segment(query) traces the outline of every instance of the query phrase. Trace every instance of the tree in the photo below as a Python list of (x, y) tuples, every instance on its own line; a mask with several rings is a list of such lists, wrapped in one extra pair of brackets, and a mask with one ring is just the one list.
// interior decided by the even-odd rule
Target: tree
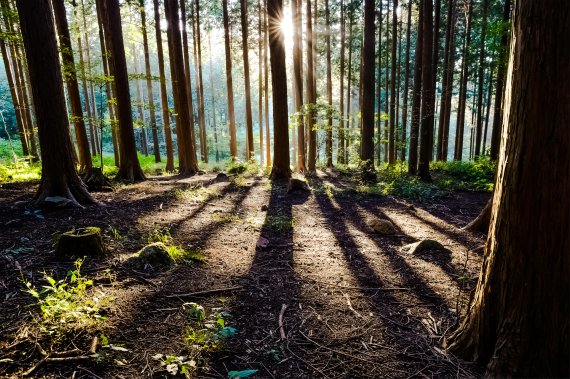
[[(192, 17), (192, 23), (194, 42), (195, 63), (197, 70), (197, 76), (196, 80), (198, 104), (199, 123), (201, 132), (200, 135), (201, 141), (200, 143), (202, 159), (206, 164), (208, 161), (207, 132), (205, 122), (204, 99), (203, 71), (202, 68), (202, 56), (200, 14), (200, 5), (199, 0), (196, 0), (195, 5), (195, 23)], [(191, 97), (191, 88), (189, 84), (188, 89), (189, 100)], [(191, 124), (193, 126), (193, 115), (190, 116)], [(184, 49), (185, 53), (188, 49)], [(184, 61), (188, 62), (188, 58)]]
[(337, 161), (339, 164), (348, 163), (345, 161), (344, 124), (345, 115), (344, 110), (344, 83), (345, 61), (345, 21), (345, 10), (344, 1), (341, 0), (340, 7), (341, 11), (340, 18), (340, 58), (340, 101), (339, 105), (340, 111), (338, 136), (337, 155)]
[(315, 52), (313, 47), (314, 39), (312, 17), (311, 0), (306, 0), (306, 18), (307, 64), (306, 89), (306, 100), (309, 105), (306, 120), (309, 138), (308, 171), (312, 173), (316, 171), (316, 129), (315, 125), (316, 121), (315, 113), (313, 107), (316, 103), (316, 94), (314, 78), (314, 61), (313, 57)]
[(146, 179), (139, 163), (136, 151), (132, 117), (132, 111), (126, 62), (123, 39), (120, 12), (118, 0), (104, 0), (104, 6), (106, 13), (104, 18), (106, 27), (108, 28), (110, 39), (111, 63), (113, 67), (115, 86), (120, 139), (119, 137), (120, 149), (120, 166), (116, 178), (132, 182)]
[(257, 4), (258, 6), (258, 122), (259, 128), (260, 160), (260, 164), (263, 165), (264, 159), (264, 155), (263, 118), (263, 73), (262, 50), (263, 45), (262, 22), (262, 14), (263, 10), (261, 4), (261, 0), (258, 0)]
[(485, 41), (486, 35), (489, 0), (483, 0), (483, 12), (482, 29), (480, 37), (479, 65), (478, 69), (479, 69), (478, 77), (479, 81), (478, 85), (477, 110), (476, 134), (475, 141), (475, 156), (480, 156), (482, 152), (481, 149), (483, 126), (483, 92), (485, 60)]
[(268, 53), (269, 46), (269, 33), (267, 15), (267, 0), (264, 0), (265, 7), (264, 16), (264, 83), (264, 96), (265, 118), (265, 125), (266, 131), (265, 135), (266, 141), (266, 157), (267, 167), (271, 166), (270, 141), (269, 111), (269, 88), (268, 84), (269, 72)]
[(296, 117), (297, 131), (297, 167), (300, 172), (306, 172), (305, 162), (306, 164), (305, 148), (306, 144), (305, 139), (304, 122), (302, 114), (303, 98), (303, 74), (302, 69), (303, 63), (302, 55), (301, 36), (302, 30), (301, 23), (302, 17), (301, 0), (291, 0), (293, 24), (293, 59), (294, 85), (295, 94), (294, 92), (295, 110), (299, 116)]
[(361, 110), (362, 118), (361, 159), (363, 163), (362, 171), (364, 180), (369, 180), (375, 179), (374, 160), (374, 107), (375, 45), (375, 27), (374, 22), (375, 17), (374, 0), (366, 0), (364, 12), (364, 48), (362, 74), (362, 106)]
[(71, 107), (72, 121), (74, 126), (78, 150), (79, 168), (79, 173), (86, 173), (91, 169), (92, 165), (91, 157), (89, 149), (89, 142), (87, 136), (81, 103), (73, 53), (69, 29), (63, 0), (52, 0), (52, 5), (59, 37), (60, 47), (64, 72), (63, 72), (67, 86), (68, 93)]
[(245, 94), (246, 106), (246, 133), (247, 137), (246, 160), (254, 159), (254, 146), (252, 118), (251, 97), (249, 63), (248, 44), (248, 30), (247, 7), (247, 0), (240, 0), (240, 10), (242, 34), (242, 47), (244, 71)]
[[(75, 171), (73, 155), (66, 109), (61, 68), (59, 61), (52, 15), (49, 0), (39, 0), (32, 2), (24, 0), (17, 0), (17, 5), (25, 51), (28, 64), (36, 117), (38, 125), (42, 163), (42, 175), (40, 185), (32, 203), (41, 205), (48, 197), (59, 196), (66, 198), (74, 205), (78, 206), (96, 203)], [(49, 71), (49, 75), (44, 74)]]
[(397, 56), (396, 52), (397, 44), (397, 16), (398, 0), (393, 0), (392, 21), (391, 60), (392, 58), (391, 67), (390, 94), (390, 118), (389, 141), (389, 150), (388, 161), (391, 165), (395, 163), (396, 157), (395, 134), (396, 104), (395, 100), (396, 92), (396, 78)]
[(274, 153), (273, 164), (270, 177), (274, 180), (291, 177), (291, 172), (290, 167), (287, 107), (287, 80), (284, 41), (284, 37), (280, 25), (283, 16), (283, 4), (282, 0), (268, 0), (269, 36), (270, 57), (272, 82), (274, 133)]
[(570, 80), (570, 51), (566, 48), (570, 43), (570, 8), (565, 0), (549, 0), (540, 2), (517, 1), (513, 10), (514, 18), (505, 102), (503, 129), (499, 159), (497, 180), (493, 203), (491, 226), (482, 268), (474, 295), (467, 314), (457, 331), (450, 338), (450, 349), (463, 357), (476, 360), (486, 367), (486, 377), (568, 377), (570, 373), (568, 362), (570, 353), (568, 332), (570, 328), (570, 241), (567, 228), (570, 223), (570, 199), (567, 194), (570, 183), (570, 116), (570, 89), (567, 84)]
[(170, 116), (168, 104), (166, 85), (166, 80), (164, 64), (164, 56), (162, 44), (162, 36), (160, 18), (160, 12), (158, 0), (153, 0), (154, 15), (157, 50), (157, 55), (159, 67), (161, 102), (163, 126), (165, 137), (167, 158), (166, 167), (167, 172), (174, 172), (174, 164), (173, 145), (170, 126)]
[(412, 115), (410, 129), (410, 143), (408, 163), (408, 174), (413, 175), (417, 174), (418, 156), (418, 141), (420, 117), (420, 112), (422, 93), (422, 68), (423, 30), (422, 26), (423, 20), (423, 14), (422, 10), (423, 2), (418, 3), (419, 10), (418, 27), (416, 40), (415, 55), (414, 80), (412, 99)]
[(222, 0), (223, 8), (224, 39), (225, 49), (226, 78), (227, 94), (228, 117), (229, 125), (230, 147), (230, 154), (234, 162), (237, 158), (238, 154), (237, 149), (236, 128), (235, 119), (233, 85), (232, 71), (231, 52), (230, 42), (231, 44), (229, 25), (228, 5), (226, 0)]
[[(333, 105), (332, 100), (332, 71), (331, 58), (330, 17), (329, 0), (325, 0), (325, 29), (326, 57), (326, 69), (327, 71), (326, 76), (327, 80), (326, 84), (327, 98), (328, 104), (331, 109)], [(333, 147), (332, 124), (332, 114), (330, 108), (327, 112), (328, 114), (326, 132), (326, 163), (327, 167), (331, 168), (333, 167), (332, 152)]]
[(406, 144), (408, 112), (409, 79), (410, 71), (410, 43), (411, 21), (412, 0), (410, 0), (408, 5), (407, 14), (406, 38), (405, 59), (404, 89), (403, 105), (402, 116), (402, 138), (401, 161), (405, 161), (406, 157)]

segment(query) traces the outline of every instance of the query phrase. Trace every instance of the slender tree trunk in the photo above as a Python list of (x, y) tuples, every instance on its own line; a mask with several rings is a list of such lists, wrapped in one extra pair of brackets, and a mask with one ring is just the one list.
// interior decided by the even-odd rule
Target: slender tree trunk
[(263, 76), (262, 53), (263, 38), (262, 31), (262, 11), (261, 0), (258, 0), (257, 4), (258, 8), (258, 115), (259, 137), (259, 150), (260, 164), (263, 165), (264, 163), (264, 153), (263, 142), (264, 144), (263, 129)]
[(376, 87), (377, 95), (377, 118), (376, 122), (377, 136), (376, 159), (379, 166), (381, 162), (381, 154), (382, 126), (382, 95), (381, 91), (382, 85), (382, 61), (381, 57), (382, 45), (382, 1), (379, 2), (378, 21), (378, 49), (377, 82), (377, 89)]
[[(509, 39), (509, 33), (505, 32), (501, 37), (498, 63), (497, 68), (497, 74), (495, 94), (495, 99), (493, 115), (493, 120), (490, 155), (491, 159), (497, 160), (501, 136), (502, 121), (504, 89), (504, 80), (506, 68), (506, 59), (508, 51)], [(508, 22), (510, 18), (511, 6), (511, 0), (504, 0), (503, 13), (503, 22)]]
[(396, 86), (396, 94), (395, 96), (396, 100), (395, 111), (396, 109), (395, 132), (395, 158), (397, 161), (398, 157), (399, 149), (401, 148), (402, 144), (400, 132), (401, 132), (400, 125), (400, 102), (401, 80), (402, 48), (402, 22), (401, 17), (398, 23), (398, 50), (397, 57), (398, 65), (397, 63)]
[(157, 128), (156, 124), (156, 120), (154, 100), (152, 81), (152, 76), (150, 64), (148, 41), (146, 19), (145, 0), (140, 0), (140, 11), (142, 28), (144, 56), (145, 60), (145, 66), (146, 80), (150, 118), (150, 122), (153, 141), (153, 150), (156, 164), (161, 161), (160, 154)]
[[(207, 132), (205, 122), (204, 99), (203, 73), (202, 66), (201, 44), (200, 5), (199, 0), (196, 0), (195, 4), (196, 6), (195, 10), (196, 20), (192, 19), (196, 46), (195, 46), (197, 53), (196, 64), (198, 71), (196, 88), (197, 86), (198, 107), (199, 121), (201, 133), (200, 135), (201, 139), (201, 149), (202, 161), (207, 163), (208, 161)], [(191, 96), (191, 92), (189, 92), (189, 97)]]
[(214, 80), (212, 62), (213, 53), (211, 41), (211, 31), (208, 34), (208, 40), (210, 56), (209, 62), (210, 84), (211, 100), (212, 108), (211, 113), (212, 111), (212, 119), (214, 135), (215, 151), (215, 157), (217, 163), (220, 159), (218, 143), (217, 127), (216, 120), (216, 105), (215, 101)]
[(489, 72), (489, 76), (487, 88), (487, 95), (485, 111), (485, 120), (483, 138), (482, 149), (482, 153), (485, 154), (486, 152), (487, 141), (488, 129), (490, 110), (491, 106), (491, 102), (493, 78), (493, 67), (490, 67)]
[(455, 71), (455, 49), (456, 37), (455, 33), (456, 29), (456, 22), (457, 16), (454, 10), (452, 18), (452, 26), (450, 46), (449, 65), (448, 63), (449, 69), (446, 74), (447, 76), (447, 84), (448, 90), (446, 96), (446, 105), (444, 117), (444, 121), (442, 143), (442, 159), (447, 162), (449, 146), (449, 137), (453, 90), (454, 75)]
[(406, 44), (405, 57), (405, 64), (404, 95), (403, 100), (402, 123), (402, 138), (401, 161), (405, 161), (407, 153), (407, 131), (408, 109), (409, 82), (410, 66), (410, 42), (411, 22), (412, 0), (410, 0), (408, 5), (407, 16)]
[(397, 56), (396, 52), (397, 46), (397, 16), (398, 0), (393, 0), (392, 19), (392, 30), (391, 53), (391, 70), (390, 93), (390, 118), (389, 141), (389, 152), (388, 161), (390, 165), (394, 165), (396, 158), (395, 134), (396, 104), (395, 100), (396, 90), (396, 76)]
[(268, 55), (269, 45), (269, 32), (267, 16), (267, 11), (268, 7), (267, 0), (264, 0), (265, 7), (264, 16), (264, 90), (265, 112), (265, 125), (266, 131), (265, 135), (266, 141), (266, 160), (268, 168), (271, 164), (270, 141), (269, 109), (269, 89), (268, 85), (269, 77), (269, 65), (268, 61), (269, 59)]
[(272, 179), (290, 178), (291, 173), (290, 167), (287, 105), (287, 82), (284, 39), (283, 33), (280, 27), (280, 23), (283, 12), (283, 7), (282, 0), (268, 0), (268, 7), (269, 29), (269, 40), (273, 95), (274, 144), (274, 157), (271, 175)]
[(468, 63), (469, 59), (469, 50), (471, 43), (471, 33), (473, 6), (472, 0), (465, 4), (468, 8), (467, 13), (468, 11), (466, 22), (466, 30), (465, 32), (462, 59), (461, 81), (460, 88), (456, 128), (455, 151), (454, 158), (456, 160), (462, 160), (463, 150), (464, 131), (465, 119), (466, 97), (468, 79), (469, 75), (468, 71), (469, 67)]
[(346, 118), (347, 118), (344, 138), (345, 146), (345, 155), (344, 160), (347, 165), (349, 162), (349, 153), (348, 149), (350, 142), (351, 137), (350, 134), (351, 132), (349, 128), (350, 127), (351, 113), (351, 100), (352, 78), (352, 66), (353, 34), (354, 14), (354, 10), (350, 10), (349, 19), (349, 26), (348, 49), (348, 68), (347, 79), (346, 98), (347, 96), (346, 105)]
[[(433, 88), (434, 92), (434, 99), (437, 99), (437, 70), (439, 63), (440, 30), (441, 6), (441, 0), (435, 0), (434, 4), (433, 31), (432, 63)], [(435, 126), (432, 125), (429, 145), (430, 151), (430, 162), (433, 161), (434, 156), (435, 142)], [(435, 110), (438, 103), (434, 100), (434, 125), (435, 123)]]
[[(326, 55), (326, 64), (327, 74), (326, 72), (327, 81), (326, 85), (327, 91), (327, 98), (328, 104), (331, 109), (333, 105), (332, 100), (332, 71), (331, 58), (330, 17), (329, 0), (325, 0), (325, 27)], [(328, 113), (326, 132), (326, 163), (327, 167), (332, 168), (333, 166), (333, 152), (332, 113), (330, 109), (326, 112)]]
[(487, 18), (488, 14), (489, 0), (483, 0), (483, 15), (480, 46), (479, 57), (479, 80), (478, 87), (477, 110), (476, 136), (475, 141), (475, 156), (479, 156), (482, 152), (481, 149), (483, 126), (483, 97), (484, 89), (483, 91), (485, 62), (485, 42), (487, 27)]
[[(146, 123), (144, 111), (144, 96), (142, 93), (139, 79), (134, 80), (137, 103), (137, 107), (139, 115), (139, 121), (141, 152), (146, 156), (148, 156), (148, 146), (146, 133), (146, 129), (145, 127)], [(133, 62), (135, 74), (137, 78), (141, 70), (140, 69), (138, 57), (136, 53), (134, 43), (131, 46), (131, 53), (133, 58)]]
[[(570, 353), (568, 331), (570, 327), (570, 240), (567, 235), (570, 222), (570, 200), (568, 196), (570, 164), (569, 102), (570, 62), (570, 8), (565, 0), (550, 0), (541, 2), (515, 1), (513, 33), (506, 92), (503, 128), (501, 145), (489, 236), (479, 280), (467, 314), (459, 328), (451, 337), (451, 350), (468, 359), (474, 359), (486, 367), (486, 377), (569, 377), (568, 357)], [(547, 165), (536, 164), (548, 161)]]
[[(314, 58), (313, 60), (314, 50), (313, 41), (314, 35), (313, 31), (312, 18), (311, 0), (306, 0), (306, 20), (307, 58), (307, 70), (306, 87), (307, 103), (311, 105), (316, 104), (316, 95), (314, 77)], [(307, 113), (307, 119), (306, 119), (309, 137), (308, 168), (307, 166), (308, 172), (312, 173), (316, 171), (316, 131), (315, 127), (316, 119), (314, 110), (310, 108)]]
[(340, 110), (339, 121), (338, 142), (337, 149), (337, 161), (339, 164), (343, 164), (347, 163), (345, 159), (345, 145), (344, 141), (345, 137), (345, 124), (344, 119), (346, 116), (344, 112), (345, 107), (344, 104), (344, 83), (345, 61), (345, 38), (346, 34), (345, 29), (345, 11), (344, 0), (341, 0), (340, 7), (341, 7), (340, 26), (341, 31), (340, 44), (340, 102), (339, 106)]
[(449, 84), (450, 77), (448, 74), (450, 70), (454, 70), (450, 65), (452, 52), (451, 49), (451, 43), (453, 27), (455, 20), (453, 14), (454, 4), (454, 0), (448, 0), (447, 11), (447, 23), (445, 40), (443, 73), (442, 88), (442, 93), (440, 103), (438, 126), (438, 136), (436, 152), (436, 160), (441, 161), (447, 160), (444, 154), (444, 144), (445, 126), (447, 107), (452, 106), (448, 102), (448, 92), (452, 90)]
[[(85, 51), (87, 68), (87, 73), (91, 79), (93, 77), (92, 73), (91, 58), (90, 48), (88, 36), (88, 31), (86, 19), (85, 14), (85, 7), (84, 2), (85, 1), (81, 0), (81, 9), (84, 32)], [(103, 137), (102, 135), (98, 136), (99, 131), (98, 131), (97, 127), (99, 124), (98, 113), (97, 111), (93, 81), (92, 80), (88, 83), (89, 87), (92, 115), (93, 115), (94, 129), (95, 129), (98, 141), (100, 142)], [(101, 143), (98, 144), (98, 149), (102, 155), (101, 148)]]
[[(195, 118), (194, 107), (192, 93), (192, 86), (188, 37), (187, 29), (188, 25), (187, 23), (186, 0), (180, 0), (181, 29), (185, 79), (184, 85), (187, 95), (188, 103), (186, 104), (188, 108), (190, 131), (190, 138), (193, 150), (196, 151)], [(192, 25), (194, 54), (195, 62), (198, 60), (196, 54), (196, 32), (194, 28), (192, 8), (190, 10)], [(203, 140), (202, 122), (199, 120), (199, 135), (202, 152), (204, 147)], [(198, 73), (196, 73), (197, 95), (198, 104), (203, 100), (200, 96)], [(200, 112), (200, 106), (198, 105), (199, 117), (203, 118), (204, 114)], [(195, 65), (196, 72), (198, 69), (197, 62)]]
[(364, 40), (362, 76), (362, 106), (361, 110), (362, 114), (362, 124), (361, 159), (363, 162), (363, 179), (370, 180), (375, 178), (374, 161), (374, 91), (375, 43), (374, 39), (375, 35), (374, 17), (375, 18), (374, 0), (366, 0), (364, 12)]
[[(52, 15), (48, 0), (39, 0), (32, 2), (24, 0), (17, 0), (17, 6), (25, 50), (29, 69), (30, 81), (36, 112), (42, 159), (42, 175), (40, 185), (32, 203), (41, 205), (48, 196), (59, 196), (67, 198), (76, 206), (96, 203), (87, 190), (75, 171), (72, 147), (67, 119), (62, 75), (59, 61)], [(46, 69), (51, 75), (45, 75)]]
[(167, 172), (174, 172), (174, 160), (172, 136), (170, 126), (170, 115), (168, 103), (166, 84), (166, 80), (164, 64), (164, 56), (162, 42), (162, 36), (160, 18), (160, 12), (158, 0), (153, 0), (154, 17), (157, 48), (157, 55), (159, 67), (161, 101), (162, 115), (166, 148), (166, 154), (167, 158), (166, 167)]
[[(391, 49), (388, 48), (390, 41), (390, 0), (388, 0), (387, 4), (386, 25), (385, 59), (385, 114), (389, 116), (390, 112), (389, 91), (390, 80), (389, 75), (389, 53)], [(389, 117), (384, 119), (384, 162), (388, 163), (389, 159)]]
[(227, 0), (222, 0), (223, 8), (224, 37), (225, 49), (226, 78), (227, 92), (228, 118), (229, 124), (230, 146), (230, 154), (234, 162), (238, 156), (237, 146), (236, 131), (235, 118), (234, 103), (233, 84), (232, 69), (230, 39), (229, 20)]
[(126, 60), (123, 40), (120, 11), (118, 0), (104, 0), (106, 13), (104, 18), (105, 24), (109, 31), (110, 41), (111, 63), (113, 68), (116, 91), (116, 96), (120, 136), (119, 140), (120, 144), (120, 165), (117, 178), (131, 182), (144, 180), (145, 176), (140, 167), (136, 152), (135, 141), (132, 118), (132, 110), (129, 89)]
[(422, 45), (423, 43), (422, 54), (422, 100), (421, 113), (422, 117), (419, 161), (418, 166), (418, 174), (421, 180), (426, 181), (430, 181), (429, 164), (433, 150), (433, 135), (435, 100), (435, 91), (433, 79), (432, 55), (433, 41), (433, 13), (432, 0), (423, 0), (423, 20), (422, 24), (423, 28)]
[(52, 0), (52, 5), (55, 17), (59, 38), (60, 48), (64, 70), (64, 75), (67, 85), (68, 93), (71, 106), (72, 119), (74, 127), (78, 150), (79, 166), (79, 173), (85, 173), (92, 168), (91, 156), (89, 150), (89, 143), (87, 137), (84, 120), (74, 60), (70, 34), (66, 14), (65, 6), (63, 0)]
[(252, 120), (251, 97), (249, 64), (248, 43), (248, 29), (247, 6), (247, 0), (240, 0), (240, 10), (242, 34), (242, 49), (243, 53), (244, 75), (245, 88), (246, 108), (245, 110), (246, 114), (246, 124), (247, 146), (247, 153), (246, 160), (254, 159), (254, 144)]
[(418, 142), (420, 118), (420, 112), (422, 97), (422, 83), (423, 29), (423, 0), (418, 4), (419, 10), (418, 26), (415, 51), (414, 82), (412, 100), (412, 116), (410, 130), (410, 147), (409, 154), (408, 173), (411, 175), (416, 175), (418, 166)]
[(306, 172), (305, 139), (304, 122), (302, 114), (303, 98), (303, 73), (302, 64), (303, 60), (302, 55), (302, 48), (301, 35), (302, 29), (301, 25), (302, 21), (302, 9), (301, 0), (291, 0), (294, 33), (293, 38), (293, 60), (294, 82), (294, 87), (295, 91), (294, 95), (295, 105), (295, 112), (299, 113), (296, 119), (297, 129), (297, 167), (300, 172)]
[[(83, 48), (81, 36), (78, 36), (78, 45), (80, 62), (80, 66), (83, 92), (85, 108), (87, 115), (87, 123), (89, 128), (90, 134), (91, 149), (93, 155), (97, 155), (99, 152), (98, 136), (96, 125), (93, 124), (93, 120), (91, 108), (91, 103), (89, 98), (88, 85), (87, 78), (85, 70), (85, 62), (83, 56)], [(73, 104), (72, 106), (72, 115), (73, 113)]]

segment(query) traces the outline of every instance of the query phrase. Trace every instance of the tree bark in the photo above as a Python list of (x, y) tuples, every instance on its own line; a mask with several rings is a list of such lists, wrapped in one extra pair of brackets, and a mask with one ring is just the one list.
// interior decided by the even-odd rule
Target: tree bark
[(415, 51), (414, 82), (412, 100), (412, 117), (410, 129), (410, 147), (409, 154), (408, 173), (411, 175), (416, 175), (418, 163), (418, 141), (420, 118), (420, 111), (422, 96), (422, 67), (423, 33), (423, 29), (422, 25), (423, 21), (423, 11), (422, 13), (423, 0), (418, 4), (419, 10), (418, 26)]
[(448, 0), (447, 9), (447, 23), (445, 40), (443, 73), (442, 90), (440, 105), (438, 125), (438, 137), (436, 151), (436, 159), (439, 161), (445, 161), (447, 156), (444, 156), (444, 141), (446, 117), (447, 107), (452, 106), (448, 101), (448, 94), (452, 89), (450, 86), (450, 78), (449, 71), (454, 69), (450, 66), (451, 60), (451, 55), (453, 55), (452, 46), (451, 42), (455, 19), (454, 16), (454, 0)]
[(226, 78), (227, 92), (228, 119), (229, 123), (230, 149), (231, 161), (236, 161), (238, 156), (236, 135), (235, 114), (234, 105), (233, 82), (232, 69), (230, 40), (229, 19), (227, 0), (222, 0), (223, 10), (224, 37), (225, 51)]
[(281, 18), (283, 14), (283, 5), (282, 0), (267, 0), (268, 7), (269, 29), (269, 40), (272, 82), (274, 134), (274, 157), (271, 175), (273, 180), (291, 177), (289, 150), (287, 99), (287, 80), (284, 41), (283, 33), (280, 27)]
[(389, 146), (388, 162), (391, 166), (395, 163), (396, 157), (395, 134), (396, 104), (395, 100), (396, 90), (396, 80), (397, 56), (396, 52), (397, 46), (397, 16), (398, 0), (393, 0), (392, 15), (392, 29), (391, 52), (391, 70), (390, 93), (390, 113)]
[(346, 97), (347, 95), (346, 104), (346, 124), (344, 136), (345, 152), (344, 162), (347, 164), (349, 163), (349, 153), (348, 148), (350, 144), (351, 133), (350, 129), (351, 111), (351, 100), (352, 78), (352, 62), (353, 38), (354, 10), (350, 8), (349, 21), (349, 26), (348, 49), (348, 67), (347, 80)]
[(407, 18), (406, 41), (405, 57), (404, 94), (403, 100), (402, 123), (402, 139), (401, 158), (400, 158), (402, 162), (406, 160), (407, 150), (407, 131), (408, 109), (408, 105), (410, 65), (410, 43), (412, 0), (410, 0), (408, 5)]
[(376, 122), (377, 136), (376, 159), (379, 166), (381, 162), (382, 138), (382, 104), (382, 61), (381, 56), (382, 48), (382, 1), (379, 2), (378, 19), (378, 56), (377, 79), (377, 89), (376, 87), (377, 95), (377, 117)]
[(133, 59), (134, 73), (137, 78), (134, 81), (136, 95), (137, 105), (139, 116), (138, 122), (140, 138), (141, 152), (146, 156), (148, 156), (148, 145), (146, 133), (146, 121), (144, 111), (144, 96), (141, 89), (140, 81), (138, 78), (140, 71), (139, 61), (136, 53), (134, 43), (131, 46), (131, 52)]
[(429, 165), (433, 150), (433, 137), (435, 98), (435, 91), (433, 77), (433, 63), (432, 59), (433, 55), (432, 48), (433, 50), (433, 13), (432, 0), (423, 0), (423, 14), (422, 61), (422, 94), (421, 117), (422, 117), (421, 128), (420, 150), (418, 168), (418, 174), (421, 180), (426, 181), (431, 180), (429, 170)]
[(333, 105), (332, 100), (332, 71), (331, 58), (330, 17), (329, 0), (325, 0), (325, 26), (326, 60), (326, 67), (327, 71), (326, 76), (327, 80), (326, 87), (328, 104), (330, 108), (327, 112), (328, 114), (326, 132), (326, 163), (327, 167), (332, 168), (333, 166), (333, 135), (332, 131), (333, 125), (332, 114), (331, 110)]
[(481, 149), (483, 130), (483, 96), (484, 92), (483, 87), (484, 82), (485, 56), (485, 42), (487, 27), (487, 18), (488, 14), (489, 0), (483, 0), (483, 14), (480, 49), (479, 54), (479, 63), (478, 72), (479, 80), (478, 87), (477, 110), (476, 132), (475, 143), (475, 157), (480, 156), (482, 152)]
[(344, 120), (345, 116), (344, 109), (345, 109), (344, 98), (344, 83), (345, 61), (345, 39), (346, 35), (345, 28), (345, 12), (344, 0), (341, 0), (340, 6), (341, 10), (340, 23), (340, 63), (340, 98), (339, 109), (340, 113), (339, 118), (338, 144), (337, 147), (337, 163), (342, 164), (348, 163), (345, 160), (345, 146), (344, 139), (345, 131), (344, 133), (345, 125)]
[(313, 56), (314, 52), (313, 39), (314, 35), (313, 33), (311, 0), (306, 0), (306, 16), (307, 64), (306, 91), (307, 98), (306, 100), (310, 107), (307, 113), (306, 121), (308, 130), (309, 142), (308, 163), (307, 168), (308, 172), (312, 173), (316, 171), (316, 122), (315, 113), (312, 107), (316, 104), (316, 92), (314, 86), (314, 61)]
[(375, 43), (374, 39), (375, 35), (375, 11), (374, 0), (366, 0), (364, 12), (364, 49), (362, 73), (362, 109), (361, 107), (362, 118), (361, 162), (363, 160), (362, 174), (364, 180), (371, 180), (375, 179), (374, 158), (374, 96)]
[(252, 120), (251, 97), (249, 64), (248, 43), (248, 29), (247, 6), (247, 0), (240, 0), (240, 13), (242, 33), (242, 47), (244, 71), (245, 94), (246, 106), (246, 124), (247, 146), (247, 151), (246, 160), (254, 159), (254, 144)]
[(468, 359), (474, 359), (486, 367), (486, 377), (568, 377), (570, 373), (568, 362), (570, 353), (568, 332), (570, 328), (570, 240), (568, 233), (570, 222), (570, 199), (567, 192), (570, 187), (570, 108), (569, 104), (570, 58), (570, 8), (565, 0), (548, 0), (539, 2), (517, 1), (514, 8), (514, 18), (505, 103), (503, 128), (496, 187), (494, 195), (490, 229), (482, 269), (470, 307), (458, 330), (450, 337), (452, 351)]
[[(188, 19), (186, 9), (186, 4), (187, 0), (180, 0), (181, 29), (185, 79), (184, 84), (185, 90), (187, 94), (188, 103), (187, 103), (189, 119), (189, 134), (192, 147), (196, 152), (195, 120), (194, 107), (192, 93), (192, 85), (190, 63), (189, 46), (187, 28), (187, 23)], [(201, 98), (200, 86), (201, 82), (199, 80), (196, 45), (196, 31), (194, 27), (192, 8), (190, 10), (192, 23), (191, 24), (193, 36), (193, 42), (195, 63), (196, 81), (196, 88), (198, 105), (199, 123), (199, 132), (201, 151), (202, 152), (205, 145), (203, 142), (203, 129), (204, 123), (200, 120), (204, 118), (204, 112), (200, 113), (200, 102), (203, 101), (203, 95)]]
[(295, 91), (294, 95), (295, 105), (295, 112), (299, 114), (296, 118), (297, 132), (297, 167), (300, 172), (305, 172), (306, 170), (305, 140), (304, 119), (302, 115), (303, 97), (303, 83), (302, 54), (301, 33), (302, 29), (301, 25), (302, 21), (302, 9), (301, 0), (291, 0), (294, 33), (293, 38), (293, 60), (294, 82), (294, 87)]
[(105, 16), (105, 25), (108, 29), (110, 38), (111, 63), (113, 67), (115, 85), (116, 89), (117, 113), (119, 123), (120, 165), (117, 178), (130, 182), (140, 181), (145, 179), (137, 157), (132, 117), (132, 109), (129, 91), (129, 86), (125, 53), (123, 39), (119, 4), (118, 0), (104, 0)]
[[(74, 205), (78, 206), (96, 203), (86, 189), (75, 170), (64, 95), (62, 75), (58, 57), (58, 53), (52, 15), (48, 0), (39, 0), (32, 2), (24, 0), (17, 0), (17, 6), (30, 77), (32, 92), (38, 125), (42, 160), (42, 178), (37, 192), (31, 203), (42, 204), (48, 196), (61, 196), (70, 200)], [(45, 75), (46, 69), (51, 75)]]
[(269, 111), (269, 88), (268, 84), (269, 78), (269, 65), (268, 61), (269, 59), (268, 55), (269, 45), (269, 32), (267, 16), (267, 0), (264, 0), (265, 7), (264, 16), (264, 89), (265, 123), (266, 131), (265, 135), (266, 141), (266, 160), (268, 168), (271, 165), (270, 140)]
[(263, 124), (263, 75), (262, 52), (262, 44), (263, 40), (262, 29), (262, 11), (261, 0), (258, 0), (257, 4), (258, 8), (258, 115), (259, 137), (259, 143), (260, 147), (259, 150), (260, 164), (263, 165), (264, 163), (264, 142), (263, 131), (264, 133)]

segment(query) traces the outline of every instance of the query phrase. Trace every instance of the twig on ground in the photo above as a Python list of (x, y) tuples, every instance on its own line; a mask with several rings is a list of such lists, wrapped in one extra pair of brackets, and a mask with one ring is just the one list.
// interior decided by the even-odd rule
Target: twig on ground
[(282, 305), (278, 320), (279, 325), (280, 335), (282, 340), (286, 340), (287, 338), (284, 327), (283, 320), (284, 313), (288, 306), (287, 304), (282, 304)]
[(91, 343), (89, 351), (89, 353), (94, 354), (96, 353), (98, 342), (98, 337), (96, 336), (94, 336)]
[(353, 308), (350, 298), (348, 295), (349, 294), (343, 294), (347, 301), (347, 304), (350, 310), (356, 315), (360, 318), (365, 318), (360, 313)]
[(178, 294), (168, 295), (164, 297), (171, 298), (177, 298), (192, 297), (202, 295), (212, 294), (216, 293), (232, 291), (239, 290), (243, 290), (242, 286), (237, 286), (233, 287), (229, 287), (216, 289), (201, 291), (190, 293), (182, 294)]

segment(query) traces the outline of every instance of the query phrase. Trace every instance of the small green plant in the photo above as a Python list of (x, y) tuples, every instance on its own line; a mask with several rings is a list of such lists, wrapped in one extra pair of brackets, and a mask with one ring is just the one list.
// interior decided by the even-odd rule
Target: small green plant
[(234, 186), (238, 187), (242, 187), (246, 186), (245, 178), (241, 175), (236, 175), (230, 179), (230, 183)]
[(197, 369), (197, 365), (195, 360), (187, 356), (179, 356), (169, 355), (157, 354), (153, 356), (153, 359), (160, 361), (160, 365), (172, 376), (183, 375), (187, 378), (190, 378)]
[(165, 244), (170, 244), (172, 241), (172, 239), (169, 228), (158, 228), (153, 230), (149, 233), (149, 234), (147, 238), (147, 243), (152, 244), (152, 243), (161, 242)]
[(112, 234), (112, 238), (116, 241), (120, 241), (124, 239), (124, 235), (123, 237), (116, 228), (112, 228), (111, 232)]
[(206, 259), (203, 254), (199, 249), (191, 250), (184, 249), (178, 246), (171, 245), (167, 247), (167, 251), (170, 256), (174, 261), (176, 263), (183, 263), (202, 262)]
[(208, 315), (202, 306), (193, 302), (183, 304), (192, 322), (187, 325), (184, 341), (191, 349), (197, 352), (213, 352), (219, 350), (227, 338), (233, 337), (237, 332), (235, 328), (226, 325), (226, 321), (231, 315), (220, 308), (212, 308)]
[(28, 281), (24, 279), (25, 291), (35, 298), (40, 308), (42, 319), (38, 321), (41, 329), (49, 334), (63, 334), (67, 331), (90, 327), (105, 319), (102, 312), (103, 308), (110, 299), (103, 292), (93, 293), (89, 290), (93, 283), (90, 279), (83, 277), (80, 271), (83, 260), (79, 259), (74, 263), (75, 269), (68, 272), (67, 277), (58, 281), (46, 273), (42, 274), (48, 284), (38, 288)]
[(272, 215), (267, 217), (266, 222), (267, 226), (271, 229), (275, 231), (282, 232), (287, 232), (293, 230), (295, 223), (293, 218), (289, 216), (285, 215)]

